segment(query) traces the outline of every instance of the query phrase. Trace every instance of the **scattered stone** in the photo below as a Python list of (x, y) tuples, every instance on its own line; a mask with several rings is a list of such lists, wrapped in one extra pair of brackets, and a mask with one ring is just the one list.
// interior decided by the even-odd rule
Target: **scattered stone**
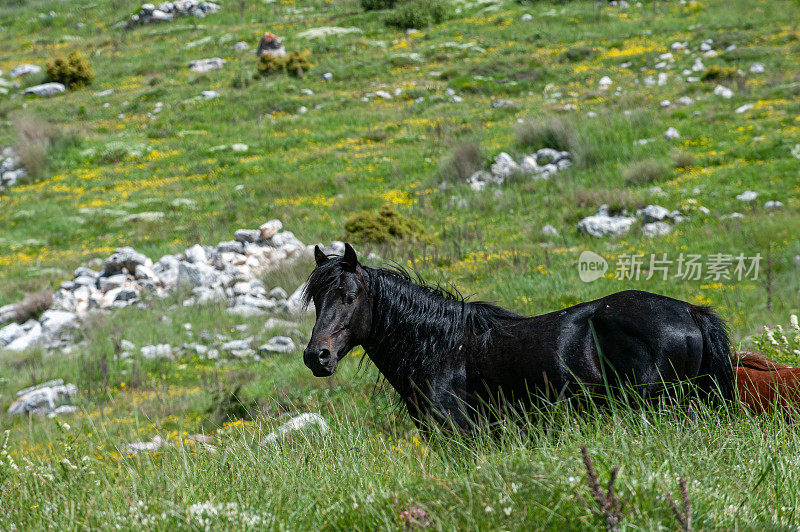
[(55, 82), (50, 82), (26, 88), (24, 92), (25, 95), (34, 95), (42, 97), (50, 97), (64, 93), (66, 89), (63, 84)]
[(218, 12), (221, 8), (219, 5), (211, 2), (196, 0), (177, 0), (171, 1), (163, 2), (156, 7), (154, 4), (146, 3), (142, 5), (139, 12), (132, 15), (126, 23), (122, 23), (122, 27), (132, 28), (137, 25), (172, 21), (175, 17), (184, 16), (193, 16), (199, 18), (203, 18), (208, 15)]
[(658, 222), (646, 223), (642, 226), (642, 232), (644, 236), (651, 237), (660, 236), (668, 234), (672, 232), (672, 227), (668, 223), (661, 221), (656, 221)]
[(639, 211), (639, 212), (643, 217), (646, 223), (661, 221), (669, 217), (670, 217), (670, 211), (662, 206), (654, 205), (649, 205), (644, 208)]
[(351, 34), (359, 34), (363, 33), (361, 29), (354, 27), (320, 27), (316, 28), (312, 28), (297, 34), (298, 38), (314, 39), (321, 38), (325, 38), (329, 36), (337, 36)]
[(746, 104), (739, 107), (735, 110), (735, 113), (740, 114), (744, 113), (751, 110), (754, 106), (753, 104)]
[(625, 234), (629, 231), (636, 220), (635, 218), (626, 216), (610, 216), (606, 206), (603, 206), (599, 209), (598, 214), (584, 218), (578, 224), (578, 232), (599, 238), (610, 236), (620, 236)]
[(669, 141), (676, 140), (681, 138), (681, 136), (677, 129), (673, 127), (671, 127), (666, 130), (664, 135), (666, 140)]
[(288, 434), (292, 432), (302, 432), (306, 437), (310, 434), (309, 429), (313, 429), (313, 432), (323, 435), (329, 431), (329, 427), (327, 423), (321, 415), (314, 413), (304, 413), (294, 417), (289, 421), (280, 426), (266, 436), (263, 443), (272, 443)]
[(25, 335), (26, 331), (20, 324), (12, 322), (8, 325), (0, 329), (0, 349), (11, 343), (21, 336)]
[(63, 379), (57, 379), (21, 390), (16, 394), (17, 398), (10, 406), (8, 410), (8, 415), (45, 415), (55, 411), (58, 406), (62, 403), (67, 402), (77, 395), (78, 391), (77, 387), (73, 384), (64, 384)]
[(750, 66), (749, 71), (751, 73), (756, 74), (760, 74), (765, 72), (765, 67), (760, 63), (754, 63), (754, 64)]
[(770, 210), (780, 209), (784, 208), (784, 204), (780, 201), (774, 200), (770, 200), (766, 202), (765, 201), (764, 207), (765, 209)]
[(604, 76), (599, 80), (598, 84), (600, 88), (600, 89), (605, 90), (609, 88), (613, 83), (613, 82), (610, 77), (606, 76)]
[(284, 336), (277, 336), (272, 338), (264, 344), (259, 347), (258, 350), (260, 354), (277, 353), (290, 353), (296, 350), (296, 345), (290, 337)]
[(157, 345), (151, 345), (143, 346), (140, 350), (142, 357), (149, 360), (164, 359), (172, 360), (174, 358), (172, 346), (168, 344), (159, 344)]
[(191, 71), (198, 73), (203, 73), (222, 68), (225, 63), (225, 60), (218, 57), (201, 59), (190, 61), (188, 65)]
[(27, 64), (23, 64), (15, 67), (9, 72), (9, 77), (12, 79), (32, 74), (38, 74), (42, 72), (42, 68), (37, 65)]
[(232, 49), (236, 51), (245, 51), (249, 50), (250, 46), (249, 45), (246, 41), (239, 41), (232, 46)]
[(721, 85), (717, 85), (713, 91), (714, 95), (720, 96), (726, 99), (729, 99), (733, 97), (733, 91), (730, 89)]
[(201, 97), (204, 99), (208, 100), (217, 98), (221, 95), (216, 91), (211, 90), (201, 91)]
[(155, 452), (168, 443), (159, 436), (155, 436), (149, 442), (136, 442), (130, 443), (125, 446), (125, 450), (130, 454), (135, 455), (147, 452)]
[(554, 237), (559, 236), (559, 233), (557, 229), (553, 226), (549, 224), (547, 224), (541, 228), (540, 233), (545, 236)]
[(749, 202), (753, 201), (758, 197), (757, 193), (753, 191), (747, 190), (736, 196), (736, 199), (742, 201)]

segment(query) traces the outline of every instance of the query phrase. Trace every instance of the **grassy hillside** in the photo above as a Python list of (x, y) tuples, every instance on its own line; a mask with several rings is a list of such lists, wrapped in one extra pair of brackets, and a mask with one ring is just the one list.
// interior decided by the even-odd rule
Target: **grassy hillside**
[[(395, 10), (364, 11), (358, 1), (225, 1), (217, 14), (125, 29), (115, 27), (141, 7), (135, 1), (12, 1), (0, 4), (0, 78), (23, 62), (38, 65), (77, 50), (91, 59), (96, 77), (91, 85), (50, 98), (22, 97), (21, 90), (44, 81), (44, 73), (21, 77), (0, 100), (0, 148), (15, 145), (35, 171), (24, 183), (0, 192), (0, 307), (44, 287), (56, 288), (77, 267), (127, 244), (155, 259), (193, 245), (229, 240), (235, 230), (278, 218), (306, 244), (344, 239), (348, 217), (388, 204), (422, 228), (422, 239), (357, 244), (358, 250), (415, 267), (427, 278), (524, 313), (543, 313), (630, 287), (715, 306), (730, 324), (732, 337), (743, 346), (766, 324), (784, 323), (800, 310), (800, 121), (800, 8), (795, 0), (651, 2), (624, 8), (591, 2), (457, 1), (445, 4), (446, 20), (411, 33), (384, 24)], [(119, 358), (119, 342), (181, 345), (202, 335), (263, 339), (285, 332), (303, 347), (314, 321), (308, 316), (288, 330), (263, 330), (263, 319), (238, 319), (213, 306), (183, 308), (179, 295), (92, 319), (82, 330), (83, 342), (69, 354), (0, 352), (0, 404), (4, 413), (19, 388), (56, 377), (79, 385), (79, 409), (63, 432), (53, 419), (19, 419), (0, 412), (0, 426), (10, 430), (8, 449), (22, 476), (0, 462), (0, 528), (186, 527), (357, 528), (432, 526), (442, 528), (594, 528), (602, 523), (576, 496), (591, 500), (578, 447), (587, 444), (603, 479), (619, 463), (619, 487), (627, 497), (623, 525), (647, 530), (677, 526), (663, 493), (678, 494), (677, 476), (687, 477), (697, 529), (798, 526), (797, 438), (781, 419), (755, 419), (732, 412), (576, 414), (566, 411), (490, 442), (423, 441), (393, 404), (392, 392), (374, 387), (375, 368), (359, 368), (355, 352), (329, 381), (313, 379), (298, 353), (250, 361), (185, 357), (172, 362)], [(463, 172), (488, 167), (500, 151), (521, 157), (553, 143), (571, 152), (575, 164), (544, 181), (522, 176), (473, 192)], [(647, 277), (651, 253), (677, 261), (679, 254), (762, 255), (759, 279)], [(598, 239), (578, 233), (577, 223), (604, 204), (621, 213), (656, 204), (687, 216), (667, 236), (643, 237), (640, 218), (625, 236)], [(314, 66), (304, 77), (256, 77), (255, 46), (265, 30), (279, 35), (288, 51), (307, 51)], [(293, 438), (265, 449), (258, 443), (287, 413), (319, 411), (332, 426), (328, 437)], [(577, 261), (582, 251), (595, 251), (610, 263), (605, 276), (590, 284), (580, 281)], [(294, 290), (313, 267), (311, 260), (269, 275), (264, 284)], [(159, 435), (170, 443), (155, 454), (128, 456), (123, 445)], [(616, 265), (634, 253), (647, 260), (640, 279), (615, 279)], [(225, 58), (224, 67), (199, 75), (188, 68), (189, 60)], [(303, 37), (303, 31), (329, 26), (356, 29), (323, 38)], [(215, 435), (216, 454), (186, 438), (200, 431)], [(129, 216), (144, 212), (162, 213), (155, 222)], [(753, 202), (736, 198), (745, 190), (758, 193)], [(233, 50), (237, 41), (249, 42), (250, 51)], [(681, 138), (664, 138), (672, 126)], [(541, 233), (550, 224), (559, 236)]]

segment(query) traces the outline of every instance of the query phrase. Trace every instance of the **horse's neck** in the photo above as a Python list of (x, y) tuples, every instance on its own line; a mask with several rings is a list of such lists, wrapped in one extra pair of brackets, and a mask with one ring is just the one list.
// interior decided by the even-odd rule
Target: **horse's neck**
[[(422, 300), (427, 295), (422, 295), (418, 298), (407, 296), (402, 302), (399, 296), (394, 298), (390, 291), (382, 291), (373, 295), (372, 316), (372, 329), (369, 339), (362, 344), (367, 354), (387, 381), (405, 398), (412, 393), (414, 388), (426, 386), (431, 379), (430, 371), (432, 361), (444, 358), (447, 350), (445, 338), (453, 333), (446, 322), (435, 324), (431, 321), (420, 324), (418, 314), (412, 323), (413, 308), (409, 310), (409, 305), (423, 305)], [(387, 284), (392, 285), (407, 282), (402, 280), (388, 280)]]

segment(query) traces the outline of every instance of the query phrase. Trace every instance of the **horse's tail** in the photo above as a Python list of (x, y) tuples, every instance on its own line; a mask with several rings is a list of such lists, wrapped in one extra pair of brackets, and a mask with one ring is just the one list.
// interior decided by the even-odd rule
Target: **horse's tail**
[(734, 387), (734, 378), (731, 357), (731, 346), (726, 327), (725, 322), (708, 307), (702, 306), (691, 306), (690, 314), (701, 331), (703, 343), (703, 353), (699, 376), (697, 382), (700, 388), (727, 401), (731, 401), (735, 398)]

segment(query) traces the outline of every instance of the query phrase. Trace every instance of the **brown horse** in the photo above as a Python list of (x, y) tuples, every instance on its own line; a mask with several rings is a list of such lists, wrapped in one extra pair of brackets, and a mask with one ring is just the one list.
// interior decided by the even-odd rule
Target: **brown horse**
[(779, 364), (759, 354), (748, 352), (738, 352), (732, 356), (738, 396), (741, 402), (753, 414), (772, 413), (778, 410), (791, 414), (800, 413), (800, 369)]

